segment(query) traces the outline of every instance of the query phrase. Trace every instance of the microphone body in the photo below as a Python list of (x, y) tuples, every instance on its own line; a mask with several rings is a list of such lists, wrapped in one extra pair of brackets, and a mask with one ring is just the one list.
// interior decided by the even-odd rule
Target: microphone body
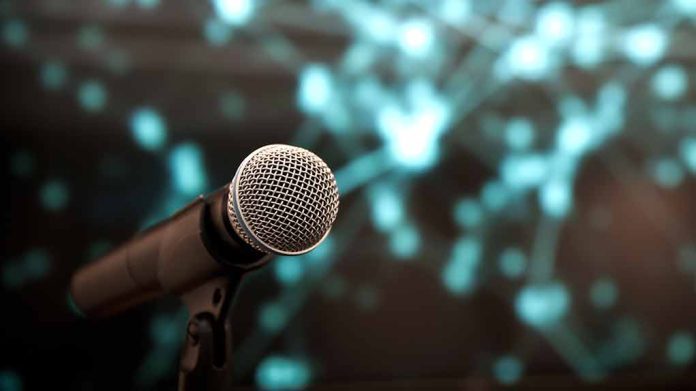
[(70, 290), (73, 302), (82, 313), (88, 316), (101, 317), (111, 315), (167, 293), (180, 294), (189, 290), (212, 278), (237, 271), (245, 271), (261, 266), (270, 259), (269, 255), (254, 249), (242, 241), (229, 224), (226, 214), (228, 188), (226, 186), (206, 197), (200, 196), (171, 217), (138, 234), (126, 243), (77, 271), (72, 278)]

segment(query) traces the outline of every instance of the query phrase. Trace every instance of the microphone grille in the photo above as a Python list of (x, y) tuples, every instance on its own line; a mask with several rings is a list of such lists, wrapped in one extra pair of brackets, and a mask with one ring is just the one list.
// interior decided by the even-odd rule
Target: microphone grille
[(277, 144), (263, 147), (250, 154), (240, 166), (230, 186), (228, 201), (228, 216), (233, 227), (242, 239), (254, 248), (262, 252), (289, 255), (298, 255), (312, 250), (326, 237), (337, 215), (339, 200), (338, 190), (334, 175), (324, 161), (313, 153), (302, 148), (286, 145)]

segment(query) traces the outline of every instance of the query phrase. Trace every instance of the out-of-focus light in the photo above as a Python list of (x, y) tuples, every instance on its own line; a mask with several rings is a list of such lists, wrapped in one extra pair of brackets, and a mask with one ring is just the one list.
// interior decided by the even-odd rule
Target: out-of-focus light
[(135, 110), (131, 116), (130, 123), (131, 132), (136, 141), (143, 149), (151, 151), (159, 150), (165, 145), (167, 138), (167, 127), (164, 119), (155, 109), (148, 107), (142, 107)]
[(357, 7), (353, 10), (354, 14), (353, 17), (361, 30), (367, 38), (375, 42), (383, 44), (388, 42), (394, 39), (397, 24), (392, 15), (379, 9)]
[(24, 21), (17, 19), (12, 19), (5, 22), (2, 27), (2, 33), (4, 42), (8, 45), (14, 47), (19, 47), (25, 45), (28, 40), (29, 36), (28, 29)]
[(82, 49), (89, 50), (93, 50), (101, 46), (105, 40), (104, 33), (101, 27), (98, 25), (89, 24), (81, 27), (78, 33), (78, 44)]
[(551, 180), (543, 185), (540, 190), (539, 197), (540, 206), (546, 215), (557, 218), (563, 218), (569, 213), (573, 205), (573, 194), (570, 185), (567, 181), (555, 180)]
[(683, 67), (676, 65), (670, 65), (661, 68), (656, 72), (652, 80), (652, 89), (657, 96), (665, 100), (675, 100), (681, 97), (686, 93), (688, 86), (688, 76)]
[(156, 345), (170, 347), (176, 346), (181, 340), (182, 335), (181, 326), (175, 316), (172, 316), (168, 314), (158, 314), (151, 319), (150, 326), (150, 336)]
[(668, 46), (668, 37), (665, 31), (659, 26), (652, 24), (648, 24), (635, 27), (628, 31), (625, 36), (623, 42), (623, 51), (627, 58), (638, 65), (647, 66), (652, 65), (661, 59), (664, 55)]
[(332, 275), (324, 281), (324, 283), (322, 286), (322, 291), (324, 295), (330, 299), (337, 299), (343, 295), (347, 289), (345, 279), (337, 275)]
[(268, 390), (292, 390), (305, 388), (309, 384), (311, 373), (309, 366), (304, 362), (296, 359), (280, 356), (271, 356), (264, 359), (259, 365), (256, 372), (256, 383), (261, 389)]
[(435, 36), (432, 24), (428, 20), (419, 18), (405, 21), (400, 27), (398, 35), (398, 44), (402, 51), (408, 55), (416, 57), (421, 57), (428, 54), (434, 42)]
[(255, 8), (253, 0), (212, 0), (216, 14), (223, 21), (232, 25), (238, 26), (247, 23), (253, 16)]
[(475, 199), (468, 198), (458, 201), (454, 208), (454, 214), (455, 220), (462, 226), (466, 228), (473, 228), (481, 223), (483, 219), (483, 212), (478, 202)]
[(570, 296), (568, 290), (563, 284), (556, 282), (551, 283), (530, 285), (522, 289), (516, 298), (515, 305), (516, 311), (521, 320), (532, 327), (541, 328), (551, 327), (556, 324), (567, 314), (570, 304)]
[(301, 280), (305, 272), (305, 268), (301, 258), (293, 257), (281, 257), (274, 262), (274, 267), (275, 275), (278, 281), (285, 285), (291, 285), (295, 284)]
[(106, 0), (107, 4), (115, 8), (123, 8), (128, 5), (131, 1), (132, 0)]
[(498, 267), (503, 275), (511, 279), (516, 279), (522, 276), (526, 269), (526, 258), (523, 252), (516, 248), (508, 248), (501, 253), (498, 260)]
[(552, 61), (550, 50), (547, 44), (540, 39), (534, 36), (526, 36), (517, 39), (512, 43), (504, 58), (504, 64), (503, 68), (499, 70), (503, 76), (507, 75), (527, 80), (537, 81), (548, 75), (551, 69)]
[(449, 124), (451, 116), (451, 109), (447, 102), (434, 91), (432, 85), (416, 81), (410, 85), (407, 92), (412, 107), (408, 110), (393, 102), (387, 104), (382, 107), (377, 115), (377, 127), (387, 143), (389, 152), (397, 163), (403, 167), (414, 170), (421, 170), (431, 167), (436, 161), (439, 154), (439, 138)]
[(197, 144), (187, 143), (178, 146), (173, 149), (169, 157), (169, 162), (172, 174), (174, 188), (183, 195), (193, 196), (204, 192), (208, 184), (206, 171), (204, 166), (203, 157), (203, 153)]
[(452, 257), (442, 271), (442, 279), (445, 287), (453, 294), (459, 295), (471, 293), (475, 286), (476, 280), (475, 275), (479, 265), (482, 253), (481, 243), (476, 239), (469, 237), (465, 237), (456, 242), (453, 250)]
[(653, 177), (657, 183), (663, 187), (671, 189), (679, 186), (683, 181), (685, 174), (681, 166), (677, 160), (667, 157), (665, 157), (652, 164), (651, 171)]
[(40, 79), (43, 86), (49, 90), (57, 90), (61, 88), (65, 85), (67, 78), (67, 71), (63, 63), (55, 60), (46, 62), (42, 67), (40, 73)]
[(68, 188), (64, 181), (56, 179), (52, 179), (43, 184), (40, 191), (40, 199), (41, 203), (46, 210), (53, 212), (63, 210), (68, 204), (70, 196)]
[(525, 189), (537, 186), (543, 182), (547, 175), (549, 169), (547, 160), (544, 156), (537, 154), (527, 154), (523, 155), (511, 155), (503, 160), (501, 168), (501, 175), (506, 184), (512, 188), (519, 189)]
[(481, 191), (481, 197), (482, 203), (487, 209), (495, 212), (500, 210), (505, 206), (509, 199), (509, 189), (502, 183), (495, 181), (491, 181), (484, 185)]
[(574, 22), (575, 20), (572, 7), (566, 3), (558, 2), (552, 2), (541, 7), (538, 12), (536, 19), (536, 34), (552, 45), (557, 45), (566, 43), (573, 36)]
[(690, 16), (696, 16), (696, 0), (671, 0), (672, 6), (678, 11)]
[(495, 378), (501, 383), (505, 385), (513, 385), (520, 379), (523, 373), (524, 369), (523, 363), (515, 356), (507, 355), (497, 359), (494, 364), (493, 371)]
[(680, 146), (680, 153), (683, 160), (688, 168), (692, 174), (696, 174), (696, 138), (685, 138), (681, 141)]
[(559, 151), (573, 155), (577, 155), (581, 154), (591, 147), (593, 143), (593, 133), (594, 133), (592, 125), (586, 118), (575, 116), (563, 121), (558, 131), (557, 140)]
[(510, 148), (516, 150), (524, 150), (531, 147), (535, 137), (533, 125), (530, 121), (524, 118), (513, 118), (508, 123), (505, 129), (505, 141)]
[(691, 333), (684, 331), (680, 331), (673, 334), (669, 339), (667, 346), (667, 357), (672, 364), (679, 366), (683, 366), (687, 365), (693, 361), (696, 350), (696, 341)]
[(51, 259), (49, 254), (45, 249), (36, 248), (27, 252), (24, 256), (22, 262), (22, 267), (26, 275), (30, 278), (35, 280), (40, 279), (46, 276), (50, 270), (51, 266)]
[(136, 2), (139, 6), (140, 8), (147, 9), (152, 9), (157, 8), (160, 4), (160, 0), (136, 0)]
[(238, 121), (243, 117), (245, 109), (245, 102), (243, 97), (238, 93), (234, 91), (230, 91), (221, 95), (219, 102), (221, 113), (227, 118), (234, 121)]
[(604, 309), (614, 306), (618, 297), (618, 289), (612, 278), (602, 278), (595, 281), (590, 288), (590, 298), (592, 302), (597, 308)]
[(4, 371), (0, 371), (0, 390), (7, 391), (22, 391), (23, 387), (22, 380), (16, 372), (7, 370), (2, 370)]
[(392, 231), (389, 243), (391, 252), (399, 259), (403, 259), (412, 257), (416, 254), (420, 247), (420, 235), (416, 228), (410, 224), (402, 224)]
[(203, 27), (203, 31), (205, 39), (213, 46), (221, 46), (229, 42), (232, 35), (232, 31), (229, 25), (225, 23), (217, 17), (211, 17), (206, 20)]
[(393, 229), (403, 220), (404, 214), (404, 208), (402, 199), (400, 194), (395, 188), (384, 186), (374, 186), (370, 191), (372, 219), (375, 227), (381, 231), (388, 231)]
[(466, 21), (472, 13), (472, 5), (470, 0), (445, 0), (441, 2), (437, 12), (441, 19), (451, 24), (456, 24), (458, 25)]
[(304, 111), (311, 114), (316, 114), (322, 112), (327, 106), (331, 98), (333, 90), (333, 84), (331, 72), (327, 66), (319, 64), (312, 64), (304, 68), (299, 78), (298, 103), (299, 107)]
[(105, 107), (108, 97), (106, 90), (101, 82), (94, 80), (89, 80), (84, 82), (79, 86), (78, 93), (78, 100), (82, 108), (88, 112), (92, 112), (92, 113), (100, 111)]
[(270, 332), (277, 332), (283, 329), (289, 320), (287, 311), (280, 303), (270, 302), (262, 306), (259, 312), (259, 323), (262, 328), (263, 329)]

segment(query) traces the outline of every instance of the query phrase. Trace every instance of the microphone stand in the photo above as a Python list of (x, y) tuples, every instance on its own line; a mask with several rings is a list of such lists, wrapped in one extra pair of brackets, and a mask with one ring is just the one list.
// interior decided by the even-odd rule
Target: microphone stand
[(233, 375), (232, 366), (232, 350), (233, 342), (232, 337), (231, 312), (232, 302), (240, 284), (242, 275), (242, 271), (232, 271), (229, 275), (217, 277), (194, 289), (182, 295), (182, 299), (188, 308), (190, 316), (188, 323), (185, 341), (181, 356), (178, 384), (178, 391), (229, 390), (232, 386)]

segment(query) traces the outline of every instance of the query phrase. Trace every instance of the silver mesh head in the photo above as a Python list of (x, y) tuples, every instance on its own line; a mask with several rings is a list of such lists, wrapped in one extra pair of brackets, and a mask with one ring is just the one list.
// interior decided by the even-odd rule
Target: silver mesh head
[(228, 217), (233, 228), (244, 241), (261, 252), (288, 255), (298, 255), (312, 250), (326, 237), (337, 215), (339, 200), (337, 185), (333, 174), (324, 161), (310, 151), (298, 147), (276, 144), (263, 147), (250, 154), (240, 165), (234, 178), (230, 184), (227, 209)]

